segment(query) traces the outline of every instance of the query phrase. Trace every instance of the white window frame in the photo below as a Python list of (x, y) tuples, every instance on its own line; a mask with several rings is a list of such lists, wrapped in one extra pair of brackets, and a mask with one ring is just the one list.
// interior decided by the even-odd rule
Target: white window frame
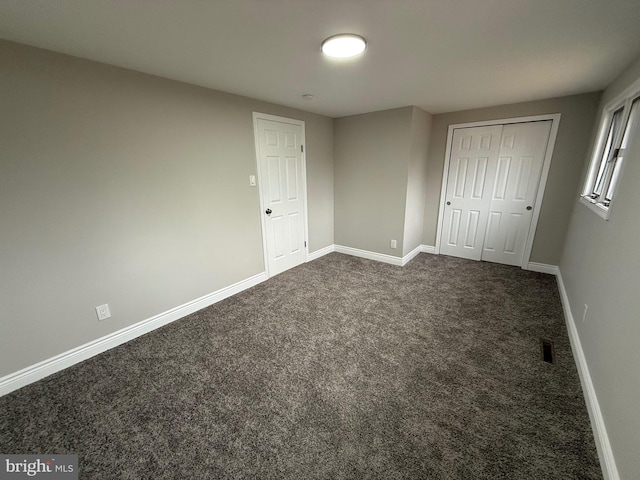
[[(624, 157), (628, 157), (627, 153), (621, 145), (629, 124), (631, 109), (633, 102), (640, 97), (640, 79), (606, 105), (605, 105), (600, 121), (597, 139), (592, 152), (590, 166), (580, 197), (580, 202), (602, 218), (608, 221), (615, 199), (615, 189), (611, 193), (611, 197), (607, 202), (606, 197), (613, 175), (615, 165), (605, 173), (604, 183), (602, 187), (600, 196), (594, 198), (593, 196), (602, 162), (622, 162), (619, 166), (618, 179), (624, 176)], [(621, 109), (620, 127), (613, 137), (607, 160), (603, 158), (614, 116)], [(640, 119), (636, 118), (636, 124), (632, 128), (636, 127)], [(618, 188), (619, 181), (613, 186)]]

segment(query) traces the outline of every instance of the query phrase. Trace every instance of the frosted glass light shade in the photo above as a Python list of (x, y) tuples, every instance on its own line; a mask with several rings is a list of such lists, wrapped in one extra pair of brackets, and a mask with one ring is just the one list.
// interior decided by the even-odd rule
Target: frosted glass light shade
[(358, 55), (366, 49), (366, 40), (361, 36), (353, 34), (340, 34), (327, 38), (322, 44), (322, 51), (325, 55), (336, 58), (346, 58)]

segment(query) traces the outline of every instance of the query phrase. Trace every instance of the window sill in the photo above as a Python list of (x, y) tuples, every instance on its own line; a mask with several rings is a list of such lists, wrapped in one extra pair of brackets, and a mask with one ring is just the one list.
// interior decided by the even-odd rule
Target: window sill
[(606, 207), (600, 203), (596, 203), (586, 196), (580, 196), (580, 202), (587, 207), (596, 214), (605, 220), (609, 220), (610, 207)]

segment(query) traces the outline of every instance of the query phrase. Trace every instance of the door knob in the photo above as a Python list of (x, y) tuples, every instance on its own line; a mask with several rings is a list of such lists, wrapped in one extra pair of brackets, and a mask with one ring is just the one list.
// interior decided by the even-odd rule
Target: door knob
[(532, 206), (527, 206), (526, 209), (527, 210), (529, 211), (532, 210)]
[(269, 215), (272, 213), (272, 210), (269, 208), (267, 208), (265, 212), (268, 216)]
[(451, 205), (451, 203), (452, 202), (448, 201), (447, 200), (446, 205)]

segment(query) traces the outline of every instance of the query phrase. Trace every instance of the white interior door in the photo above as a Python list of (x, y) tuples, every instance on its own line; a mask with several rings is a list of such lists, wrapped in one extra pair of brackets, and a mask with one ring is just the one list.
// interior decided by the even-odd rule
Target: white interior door
[(551, 129), (552, 121), (548, 120), (500, 125), (472, 127), (455, 129), (452, 137), (450, 158), (447, 173), (445, 201), (441, 228), (440, 253), (476, 260), (482, 260), (518, 266), (522, 264)]
[(303, 123), (294, 121), (291, 123), (256, 117), (255, 120), (260, 190), (268, 274), (272, 276), (305, 262), (307, 257), (306, 239), (305, 192), (305, 184), (303, 158)]
[(482, 260), (511, 265), (521, 266), (533, 213), (533, 207), (535, 202), (551, 127), (551, 121), (536, 122), (504, 125), (493, 185), (486, 232), (482, 254)]
[(455, 129), (453, 137), (447, 182), (440, 253), (476, 260), (481, 259), (484, 238), (491, 196), (490, 183), (486, 181), (495, 177), (496, 160), (499, 150), (502, 126), (493, 126)]

